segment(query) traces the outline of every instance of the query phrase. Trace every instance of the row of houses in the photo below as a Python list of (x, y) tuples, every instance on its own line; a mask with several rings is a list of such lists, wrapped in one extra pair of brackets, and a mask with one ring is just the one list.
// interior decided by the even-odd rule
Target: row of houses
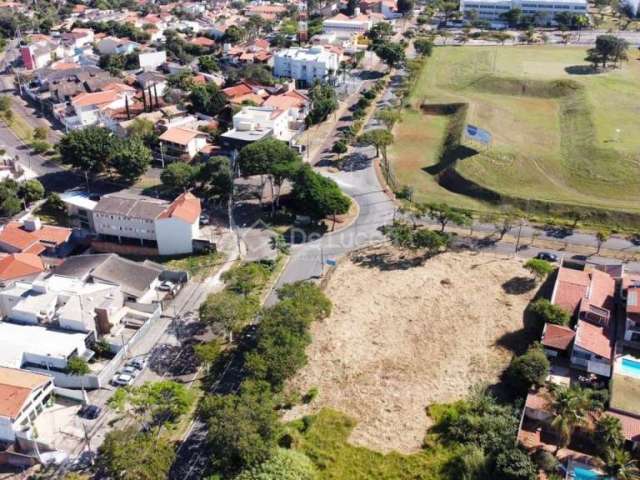
[[(592, 413), (577, 429), (576, 437), (586, 436), (601, 415), (609, 415), (619, 419), (628, 448), (635, 449), (640, 445), (640, 397), (636, 396), (640, 388), (640, 307), (640, 275), (626, 273), (622, 264), (606, 265), (588, 262), (583, 268), (561, 265), (558, 269), (550, 299), (551, 303), (569, 313), (572, 321), (570, 326), (545, 323), (540, 342), (551, 364), (547, 385), (530, 391), (527, 397), (518, 439), (526, 448), (556, 451), (557, 433), (551, 426), (554, 414), (552, 410), (549, 389), (555, 385), (567, 387), (577, 385), (588, 388), (607, 389), (609, 394), (608, 408), (601, 414)], [(587, 453), (580, 450), (581, 441), (576, 441), (560, 451), (559, 458), (591, 468), (596, 464)]]

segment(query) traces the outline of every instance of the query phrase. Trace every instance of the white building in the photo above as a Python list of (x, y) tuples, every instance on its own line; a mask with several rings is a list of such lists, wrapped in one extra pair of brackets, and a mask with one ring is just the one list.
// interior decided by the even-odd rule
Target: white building
[(167, 61), (166, 51), (147, 51), (143, 52), (138, 55), (140, 68), (146, 71), (151, 71), (155, 70)]
[(110, 36), (102, 39), (97, 44), (97, 48), (100, 54), (104, 55), (109, 54), (128, 54), (142, 47), (139, 43), (126, 39), (122, 39)]
[(104, 114), (109, 111), (125, 109), (127, 102), (132, 103), (136, 92), (135, 88), (122, 84), (113, 84), (109, 86), (105, 86), (105, 90), (97, 92), (82, 93), (74, 97), (71, 101), (71, 106), (74, 114), (64, 116), (62, 120), (66, 127), (72, 129), (82, 128), (95, 125), (104, 125), (109, 126), (112, 121), (111, 117)]
[(161, 144), (163, 159), (167, 158), (180, 160), (182, 156), (186, 156), (189, 160), (194, 158), (197, 153), (207, 145), (207, 134), (193, 129), (177, 126), (172, 126), (160, 135), (159, 140)]
[(356, 35), (363, 35), (372, 27), (374, 23), (371, 16), (364, 14), (359, 14), (353, 17), (349, 17), (341, 13), (333, 17), (327, 19), (323, 21), (323, 32), (326, 34), (330, 34), (334, 35), (338, 38), (350, 38)]
[(335, 76), (339, 66), (339, 59), (337, 54), (329, 51), (321, 46), (314, 46), (309, 48), (303, 48), (295, 47), (280, 51), (275, 55), (274, 60), (273, 72), (276, 77), (282, 77), (291, 78), (307, 85), (311, 85), (317, 81), (326, 81), (330, 80)]
[(267, 107), (243, 107), (242, 110), (233, 116), (233, 128), (221, 135), (221, 143), (230, 148), (239, 150), (246, 145), (262, 139), (271, 137), (280, 140), (288, 142), (292, 139), (296, 132), (289, 128), (290, 117), (288, 110), (281, 109), (271, 106)]
[(199, 220), (201, 212), (200, 200), (189, 192), (182, 194), (170, 203), (153, 198), (120, 193), (103, 196), (92, 211), (94, 229), (102, 241), (126, 245), (155, 248), (160, 255), (173, 255), (193, 253), (193, 240), (198, 239), (199, 233)]
[(537, 21), (542, 24), (552, 23), (556, 14), (563, 12), (569, 12), (578, 15), (587, 15), (588, 0), (539, 0), (534, 1), (530, 0), (461, 0), (460, 5), (460, 11), (464, 14), (470, 11), (478, 11), (478, 19), (491, 21), (496, 20), (501, 20), (501, 15), (506, 12), (512, 9), (520, 9), (525, 16), (537, 16)]
[(38, 414), (43, 411), (48, 400), (53, 392), (53, 379), (49, 376), (18, 369), (0, 367), (0, 442), (14, 442), (18, 433), (28, 431)]

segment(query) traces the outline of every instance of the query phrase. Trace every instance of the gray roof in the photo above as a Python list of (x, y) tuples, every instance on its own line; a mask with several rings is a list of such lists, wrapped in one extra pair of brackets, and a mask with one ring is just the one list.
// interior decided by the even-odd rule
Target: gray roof
[(94, 279), (108, 282), (120, 285), (123, 292), (128, 295), (135, 297), (140, 297), (149, 289), (151, 285), (162, 273), (162, 269), (157, 268), (146, 265), (123, 258), (116, 255), (112, 255), (100, 265), (94, 269), (91, 275)]
[(119, 193), (103, 196), (94, 209), (94, 212), (115, 215), (151, 220), (155, 219), (169, 206), (168, 202), (152, 198)]
[(88, 254), (84, 255), (72, 256), (66, 259), (61, 265), (56, 267), (53, 273), (57, 275), (74, 278), (82, 280), (86, 280), (94, 269), (105, 261), (111, 256), (116, 254)]
[(150, 287), (153, 282), (159, 277), (163, 270), (161, 265), (146, 261), (141, 263), (126, 259), (114, 254), (89, 254), (70, 257), (53, 271), (55, 275), (70, 277), (86, 281), (90, 278), (96, 280), (118, 285), (124, 293), (136, 298), (142, 296)]

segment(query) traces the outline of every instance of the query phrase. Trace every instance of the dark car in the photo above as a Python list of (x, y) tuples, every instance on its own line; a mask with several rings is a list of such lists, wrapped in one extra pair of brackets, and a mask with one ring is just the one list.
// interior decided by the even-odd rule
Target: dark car
[(556, 262), (558, 260), (558, 256), (554, 253), (546, 252), (542, 251), (544, 252), (539, 252), (536, 257), (538, 259), (552, 262)]
[(80, 417), (91, 420), (97, 419), (99, 416), (102, 410), (101, 408), (95, 405), (84, 405), (78, 413)]

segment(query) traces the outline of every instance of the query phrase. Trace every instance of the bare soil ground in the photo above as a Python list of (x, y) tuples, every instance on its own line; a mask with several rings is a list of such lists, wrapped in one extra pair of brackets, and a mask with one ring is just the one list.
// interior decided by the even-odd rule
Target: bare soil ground
[(304, 393), (311, 387), (319, 388), (319, 396), (309, 405), (297, 406), (285, 416), (290, 419), (315, 412), (328, 405), (355, 418), (358, 423), (350, 438), (352, 443), (384, 452), (395, 451), (410, 453), (420, 448), (430, 422), (424, 408), (435, 402), (447, 402), (462, 398), (475, 384), (496, 382), (513, 355), (513, 350), (522, 339), (524, 309), (535, 293), (533, 282), (519, 260), (482, 253), (446, 253), (427, 260), (423, 265), (413, 266), (388, 247), (376, 247), (354, 255), (339, 265), (326, 288), (335, 306), (331, 317), (312, 326), (313, 344), (308, 348), (309, 363), (293, 380), (290, 386)]

